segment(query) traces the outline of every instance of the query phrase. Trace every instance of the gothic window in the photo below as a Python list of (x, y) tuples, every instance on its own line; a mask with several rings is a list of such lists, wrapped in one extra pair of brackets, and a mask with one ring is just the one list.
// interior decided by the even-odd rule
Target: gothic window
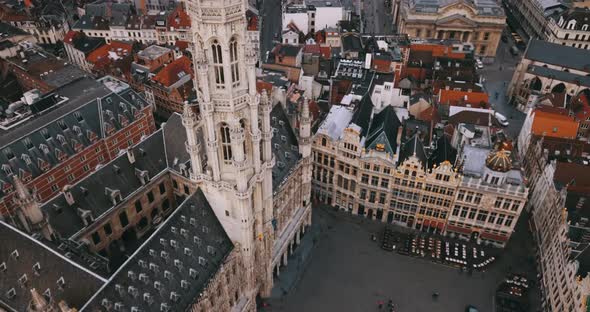
[(238, 44), (236, 39), (232, 38), (230, 42), (230, 55), (231, 69), (232, 83), (234, 87), (238, 85), (239, 83), (240, 77), (238, 59)]
[(213, 43), (211, 48), (213, 60), (213, 71), (214, 69), (216, 87), (220, 89), (225, 89), (225, 80), (223, 66), (223, 59), (221, 46), (216, 39)]
[[(246, 135), (248, 132), (245, 121), (243, 118), (241, 121), (240, 119), (240, 125), (244, 133), (245, 137), (246, 139), (247, 137), (247, 135)], [(243, 146), (244, 159), (247, 159), (248, 152), (246, 142), (249, 140), (244, 139)]]
[(220, 131), (221, 135), (221, 144), (223, 159), (226, 163), (232, 160), (232, 152), (231, 145), (230, 130), (229, 126), (226, 124), (222, 124), (221, 127)]

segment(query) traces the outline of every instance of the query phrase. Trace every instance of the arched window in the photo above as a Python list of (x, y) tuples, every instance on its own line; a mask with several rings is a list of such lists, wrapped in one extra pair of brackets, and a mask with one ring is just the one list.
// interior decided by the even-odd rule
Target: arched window
[(217, 40), (215, 40), (211, 47), (213, 62), (213, 68), (214, 70), (216, 87), (220, 89), (225, 89), (225, 81), (223, 67), (223, 59), (221, 46)]
[(230, 42), (230, 54), (231, 70), (232, 82), (233, 86), (235, 86), (239, 84), (240, 77), (238, 59), (238, 44), (236, 39), (232, 38)]
[(224, 162), (230, 162), (232, 159), (231, 138), (230, 135), (230, 129), (228, 125), (226, 124), (222, 124), (220, 129), (221, 139), (221, 145), (223, 157)]
[(567, 29), (573, 30), (575, 28), (576, 24), (576, 20), (570, 20), (567, 25)]
[(244, 159), (247, 159), (248, 153), (247, 145), (246, 142), (248, 141), (247, 138), (248, 129), (246, 125), (246, 123), (244, 119), (240, 120), (240, 125), (244, 133), (245, 138), (243, 142), (243, 145)]

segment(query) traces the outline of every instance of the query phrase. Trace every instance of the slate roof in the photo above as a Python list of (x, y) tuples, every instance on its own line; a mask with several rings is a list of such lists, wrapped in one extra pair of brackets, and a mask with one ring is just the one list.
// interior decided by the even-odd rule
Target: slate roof
[(540, 62), (582, 71), (590, 72), (590, 51), (588, 50), (576, 48), (559, 44), (551, 43), (540, 40), (534, 39), (530, 41), (525, 53), (524, 58)]
[(86, 36), (84, 33), (71, 30), (66, 35), (64, 38), (64, 43), (72, 45), (76, 49), (80, 51), (86, 55), (86, 56), (101, 46), (105, 44), (104, 38), (90, 37)]
[(415, 156), (421, 163), (423, 167), (428, 168), (429, 164), (428, 157), (423, 144), (420, 139), (418, 134), (414, 134), (412, 137), (401, 146), (400, 151), (399, 162), (400, 164), (411, 156)]
[(343, 51), (348, 51), (361, 52), (363, 48), (362, 46), (362, 42), (360, 36), (356, 34), (348, 34), (341, 37), (342, 44), (342, 47)]
[(105, 213), (115, 206), (110, 195), (110, 190), (119, 191), (123, 200), (140, 189), (143, 185), (137, 174), (142, 171), (147, 171), (150, 180), (167, 168), (164, 150), (164, 139), (162, 131), (158, 131), (147, 138), (132, 148), (136, 163), (131, 163), (127, 154), (123, 154), (103, 167), (71, 187), (70, 191), (75, 201), (73, 206), (69, 206), (63, 193), (43, 205), (42, 210), (48, 215), (50, 224), (63, 237), (70, 237), (85, 227), (81, 214), (83, 210), (88, 210), (94, 219), (98, 219)]
[(369, 131), (369, 127), (373, 111), (373, 104), (371, 99), (369, 96), (365, 95), (357, 105), (354, 113), (352, 117), (351, 123), (353, 123), (360, 128), (360, 133), (361, 138), (366, 136)]
[(291, 171), (296, 165), (300, 157), (298, 149), (298, 141), (287, 116), (281, 104), (277, 104), (273, 108), (270, 115), (271, 117), (271, 125), (273, 129), (272, 148), (276, 163), (272, 170), (273, 184), (273, 190), (276, 191), (285, 180), (290, 175)]
[(451, 144), (449, 137), (444, 133), (436, 142), (436, 146), (430, 157), (430, 161), (429, 161), (431, 165), (439, 165), (445, 161), (448, 161), (454, 164), (457, 156), (457, 151)]
[[(15, 311), (27, 311), (31, 298), (30, 289), (35, 288), (39, 294), (50, 294), (53, 301), (58, 302), (64, 300), (72, 307), (80, 307), (91, 298), (94, 293), (104, 284), (106, 280), (74, 263), (69, 259), (51, 250), (41, 243), (22, 232), (5, 223), (0, 220), (0, 236), (2, 240), (0, 247), (0, 307), (8, 306)], [(7, 295), (12, 288), (15, 296), (10, 299)], [(59, 279), (63, 278), (63, 284), (58, 283)]]
[(182, 203), (176, 210), (117, 272), (81, 311), (110, 311), (115, 304), (122, 304), (125, 312), (136, 306), (141, 311), (186, 311), (189, 307), (201, 294), (218, 271), (223, 263), (234, 247), (200, 188)]
[[(586, 87), (590, 87), (590, 76), (579, 75), (571, 72), (567, 72), (560, 70), (556, 70), (551, 68), (533, 65), (530, 65), (527, 69), (527, 73), (548, 78), (555, 80), (571, 83)], [(585, 70), (586, 72), (590, 72), (590, 61), (584, 66), (588, 66)], [(590, 58), (590, 53), (586, 56)]]
[[(175, 112), (162, 126), (162, 130), (164, 137), (167, 162), (169, 167), (177, 172), (181, 172), (183, 168), (189, 169), (191, 165), (190, 157), (186, 149), (185, 142), (187, 141), (186, 130), (182, 124), (182, 116)], [(201, 148), (201, 160), (206, 158), (204, 148)], [(198, 133), (199, 137), (199, 142), (204, 142), (204, 138), (202, 137), (202, 133)]]
[(399, 129), (402, 125), (395, 112), (392, 106), (388, 106), (374, 117), (372, 121), (365, 145), (366, 149), (377, 149), (377, 145), (383, 144), (384, 148), (384, 151), (392, 155), (397, 153), (397, 138)]
[[(109, 130), (116, 131), (120, 129), (137, 118), (136, 114), (148, 104), (132, 90), (123, 91), (121, 95), (112, 93), (101, 84), (94, 81), (81, 80), (57, 92), (71, 100), (61, 104), (23, 124), (7, 131), (0, 131), (0, 165), (10, 166), (13, 173), (23, 177), (29, 175), (33, 178), (42, 174), (50, 168), (59, 164), (100, 139), (109, 135)], [(11, 183), (4, 170), (0, 170), (0, 184)], [(0, 188), (0, 196), (5, 195)]]

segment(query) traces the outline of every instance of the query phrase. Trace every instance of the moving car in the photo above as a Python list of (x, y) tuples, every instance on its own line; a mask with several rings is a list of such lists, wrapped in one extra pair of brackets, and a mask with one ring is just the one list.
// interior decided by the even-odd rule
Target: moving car
[(498, 112), (495, 112), (494, 115), (495, 117), (501, 125), (505, 127), (509, 125), (508, 119), (505, 116)]
[(476, 61), (476, 65), (477, 69), (482, 69), (484, 68), (483, 61), (482, 63), (481, 59), (477, 58)]

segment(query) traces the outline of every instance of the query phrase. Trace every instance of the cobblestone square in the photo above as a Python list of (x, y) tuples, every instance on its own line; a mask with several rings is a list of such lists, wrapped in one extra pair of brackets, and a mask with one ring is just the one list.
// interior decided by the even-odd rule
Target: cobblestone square
[[(531, 242), (526, 229), (525, 220), (521, 220), (516, 233), (499, 259), (485, 272), (462, 273), (459, 269), (438, 264), (425, 260), (382, 250), (377, 242), (371, 241), (371, 234), (382, 230), (385, 225), (365, 220), (326, 208), (316, 209), (314, 219), (316, 228), (309, 234), (314, 240), (308, 239), (314, 247), (306, 249), (303, 244), (301, 250), (311, 250), (310, 255), (302, 256), (296, 252), (290, 259), (290, 265), (301, 268), (301, 273), (287, 267), (275, 281), (275, 288), (283, 288), (269, 302), (271, 306), (262, 311), (379, 311), (377, 303), (391, 298), (399, 312), (413, 312), (436, 311), (444, 312), (464, 311), (467, 305), (473, 305), (483, 312), (492, 312), (495, 306), (494, 295), (497, 287), (509, 272), (517, 272), (533, 278), (535, 276), (530, 247)], [(300, 264), (298, 257), (309, 258), (305, 265)], [(432, 297), (433, 291), (440, 294), (436, 300)], [(533, 298), (537, 290), (532, 290)], [(286, 285), (293, 285), (290, 289)]]

